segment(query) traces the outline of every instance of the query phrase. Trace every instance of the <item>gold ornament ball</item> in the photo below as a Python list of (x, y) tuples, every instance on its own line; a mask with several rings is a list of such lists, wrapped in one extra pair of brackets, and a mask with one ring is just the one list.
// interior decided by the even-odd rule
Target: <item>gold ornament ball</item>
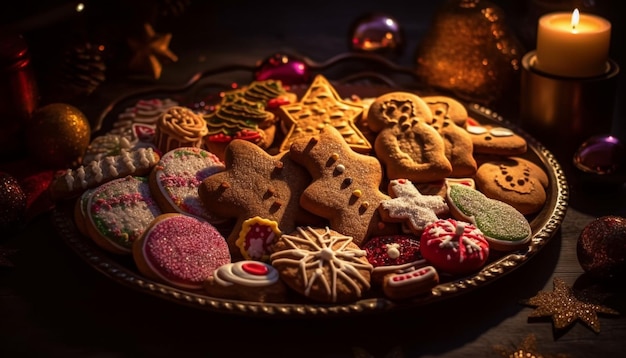
[(42, 165), (55, 169), (61, 169), (75, 167), (82, 164), (82, 158), (90, 142), (91, 130), (89, 122), (84, 113), (74, 106), (63, 103), (53, 103), (40, 107), (34, 111), (28, 123), (26, 134), (27, 147), (31, 155)]

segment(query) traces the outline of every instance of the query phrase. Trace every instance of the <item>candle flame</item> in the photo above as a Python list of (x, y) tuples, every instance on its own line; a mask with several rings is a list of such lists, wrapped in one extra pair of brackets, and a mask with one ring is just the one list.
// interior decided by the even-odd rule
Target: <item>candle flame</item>
[(573, 12), (572, 11), (571, 22), (572, 30), (576, 30), (577, 25), (579, 24), (580, 18), (579, 12), (578, 8), (575, 8)]

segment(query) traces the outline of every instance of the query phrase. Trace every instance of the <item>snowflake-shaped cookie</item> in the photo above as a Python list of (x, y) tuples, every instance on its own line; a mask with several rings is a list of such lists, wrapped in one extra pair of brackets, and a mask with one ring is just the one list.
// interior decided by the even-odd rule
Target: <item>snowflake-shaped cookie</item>
[(449, 212), (449, 208), (443, 197), (439, 195), (422, 195), (412, 182), (406, 179), (396, 179), (389, 182), (389, 193), (393, 199), (381, 201), (381, 208), (383, 217), (391, 221), (398, 221), (407, 222), (411, 230), (416, 233), (423, 231), (424, 227), (433, 222), (438, 220), (439, 216)]
[(366, 251), (361, 249), (353, 242), (352, 237), (341, 234), (328, 228), (297, 227), (295, 232), (289, 235), (283, 234), (275, 246), (275, 251), (270, 257), (272, 266), (276, 267), (284, 282), (298, 293), (320, 302), (349, 302), (360, 298), (370, 287), (370, 275), (373, 267), (367, 260)]

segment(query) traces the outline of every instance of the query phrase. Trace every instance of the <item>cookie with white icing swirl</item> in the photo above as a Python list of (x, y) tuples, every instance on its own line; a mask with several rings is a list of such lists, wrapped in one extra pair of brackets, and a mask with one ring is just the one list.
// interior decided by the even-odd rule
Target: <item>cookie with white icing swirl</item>
[(204, 288), (209, 295), (214, 297), (261, 302), (284, 302), (286, 299), (286, 286), (280, 279), (278, 272), (274, 267), (264, 262), (249, 260), (235, 262), (226, 264), (221, 266), (214, 271), (212, 276), (205, 281)]
[(290, 234), (283, 234), (275, 245), (274, 252), (270, 257), (271, 263), (278, 271), (282, 280), (296, 292), (318, 302), (331, 303), (352, 302), (361, 298), (370, 288), (371, 274), (373, 267), (367, 260), (366, 252), (353, 242), (352, 237), (344, 235), (328, 228), (298, 227)]

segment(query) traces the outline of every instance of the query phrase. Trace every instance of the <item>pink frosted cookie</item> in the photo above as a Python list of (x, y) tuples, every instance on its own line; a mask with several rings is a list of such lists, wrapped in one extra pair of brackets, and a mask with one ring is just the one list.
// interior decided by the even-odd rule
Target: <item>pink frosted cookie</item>
[(213, 225), (199, 218), (184, 214), (168, 213), (157, 217), (134, 244), (132, 250), (134, 260), (140, 272), (148, 277), (185, 289), (203, 289), (204, 282), (212, 276), (214, 271), (221, 266), (231, 262), (231, 257), (225, 239)]
[(410, 231), (416, 234), (420, 234), (425, 226), (439, 219), (440, 215), (448, 214), (449, 210), (448, 205), (443, 197), (438, 195), (422, 195), (409, 179), (394, 179), (389, 182), (388, 188), (389, 194), (392, 198), (381, 202), (379, 209), (384, 220), (390, 222), (406, 222)]
[(174, 212), (190, 214), (204, 219), (214, 224), (223, 223), (225, 219), (218, 217), (206, 210), (204, 202), (199, 199), (198, 188), (204, 179), (211, 175), (224, 170), (225, 166), (213, 153), (197, 147), (180, 147), (172, 150), (164, 154), (152, 171), (149, 177), (150, 187), (159, 205), (164, 212)]
[(442, 219), (432, 223), (425, 228), (420, 241), (421, 246), (420, 250), (424, 258), (438, 270), (444, 272), (456, 275), (462, 275), (471, 273), (482, 267), (486, 262), (489, 256), (489, 244), (480, 230), (470, 223), (454, 220), (456, 219)]
[(280, 279), (278, 272), (274, 267), (266, 263), (249, 260), (245, 260), (223, 265), (214, 271), (213, 275), (205, 281), (205, 289), (210, 296), (232, 299), (243, 300), (258, 302), (282, 302), (286, 300), (286, 287)]
[(84, 222), (87, 232), (94, 242), (107, 251), (119, 254), (131, 254), (133, 242), (137, 240), (155, 217), (162, 213), (151, 193), (146, 177), (126, 176), (128, 177), (113, 180), (98, 187), (89, 192), (88, 199), (83, 198), (80, 200), (88, 200), (84, 210), (87, 216)]
[(412, 235), (385, 235), (374, 237), (367, 241), (362, 247), (366, 252), (366, 256), (369, 262), (373, 265), (372, 278), (372, 282), (379, 284), (383, 283), (383, 279), (387, 274), (402, 272), (426, 265), (426, 262), (421, 255), (419, 237)]
[(278, 271), (282, 280), (296, 292), (315, 301), (328, 303), (333, 302), (352, 302), (362, 297), (370, 288), (370, 277), (373, 266), (367, 261), (366, 253), (353, 242), (352, 237), (341, 234), (328, 228), (298, 227), (292, 234), (283, 234), (275, 245), (275, 251), (270, 257), (271, 263)]

